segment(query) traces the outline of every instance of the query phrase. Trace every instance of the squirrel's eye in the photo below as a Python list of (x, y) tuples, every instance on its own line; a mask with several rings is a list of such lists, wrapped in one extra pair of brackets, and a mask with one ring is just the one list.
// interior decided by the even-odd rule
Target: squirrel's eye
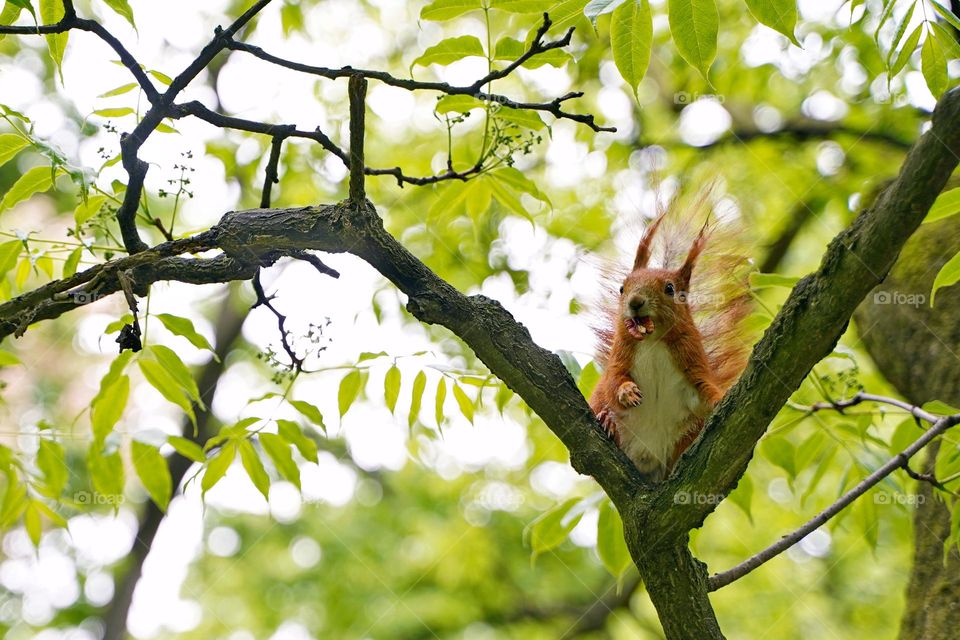
[(624, 291), (624, 287), (622, 286), (620, 286), (619, 291), (620, 294), (623, 294)]
[(675, 293), (675, 289), (673, 283), (668, 282), (665, 287), (665, 293), (668, 295), (673, 296)]

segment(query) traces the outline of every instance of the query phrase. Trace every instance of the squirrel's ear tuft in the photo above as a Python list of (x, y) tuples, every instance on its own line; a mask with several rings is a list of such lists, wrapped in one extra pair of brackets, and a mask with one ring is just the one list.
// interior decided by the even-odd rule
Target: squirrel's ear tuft
[(666, 211), (659, 216), (647, 227), (641, 240), (638, 246), (633, 266), (633, 270), (641, 269), (646, 267), (650, 259), (652, 251), (652, 244), (654, 236), (666, 213)]
[(699, 256), (702, 252), (706, 244), (707, 238), (707, 224), (705, 223), (693, 243), (683, 264), (678, 271), (681, 290), (688, 291), (693, 269)]

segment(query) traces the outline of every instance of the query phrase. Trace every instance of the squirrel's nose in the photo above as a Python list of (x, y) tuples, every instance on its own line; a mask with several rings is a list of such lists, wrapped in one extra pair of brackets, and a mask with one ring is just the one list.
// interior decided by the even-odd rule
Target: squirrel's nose
[(631, 311), (636, 312), (640, 311), (646, 304), (647, 301), (645, 297), (641, 296), (636, 296), (631, 299), (629, 304)]

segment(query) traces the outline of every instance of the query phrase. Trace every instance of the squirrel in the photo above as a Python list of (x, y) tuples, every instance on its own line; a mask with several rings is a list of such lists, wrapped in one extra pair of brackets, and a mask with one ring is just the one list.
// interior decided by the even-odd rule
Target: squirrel
[(598, 339), (597, 362), (604, 369), (588, 403), (608, 435), (627, 455), (641, 472), (653, 482), (664, 481), (683, 452), (698, 438), (707, 417), (745, 367), (749, 345), (743, 323), (750, 310), (749, 289), (741, 268), (749, 262), (743, 258), (716, 250), (708, 270), (694, 269), (704, 260), (709, 235), (706, 221), (690, 245), (679, 267), (650, 268), (654, 239), (670, 209), (666, 210), (648, 226), (637, 248), (632, 268), (622, 280), (618, 296), (610, 281), (601, 326), (595, 328)]

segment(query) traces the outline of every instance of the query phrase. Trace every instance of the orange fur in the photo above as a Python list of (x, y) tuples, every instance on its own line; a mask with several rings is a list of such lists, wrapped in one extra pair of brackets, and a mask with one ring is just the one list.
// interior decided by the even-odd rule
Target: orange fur
[[(604, 371), (591, 397), (589, 404), (612, 439), (629, 454), (641, 471), (652, 473), (655, 480), (664, 477), (701, 432), (706, 417), (743, 370), (750, 344), (741, 324), (749, 312), (749, 294), (743, 273), (744, 259), (725, 251), (724, 241), (713, 242), (706, 223), (688, 246), (681, 265), (668, 269), (669, 252), (662, 268), (650, 267), (654, 244), (665, 231), (667, 212), (651, 222), (639, 243), (631, 271), (622, 279), (622, 292), (617, 296), (607, 282), (616, 303), (606, 305), (601, 326), (595, 329), (599, 340), (597, 358)], [(671, 416), (667, 425), (647, 425), (643, 421), (659, 414), (656, 406), (643, 408), (644, 403), (666, 402), (663, 397), (644, 398), (645, 382), (657, 393), (664, 389), (683, 394), (685, 388), (697, 397), (672, 398), (660, 407), (681, 407), (679, 415)], [(650, 352), (665, 346), (673, 366), (667, 371), (644, 370), (649, 362), (661, 362)], [(637, 328), (638, 323), (653, 321), (654, 331), (652, 336)], [(675, 232), (662, 243), (675, 246), (681, 233)], [(651, 447), (646, 448), (645, 434), (650, 434)], [(664, 457), (657, 454), (658, 449), (670, 449)]]

